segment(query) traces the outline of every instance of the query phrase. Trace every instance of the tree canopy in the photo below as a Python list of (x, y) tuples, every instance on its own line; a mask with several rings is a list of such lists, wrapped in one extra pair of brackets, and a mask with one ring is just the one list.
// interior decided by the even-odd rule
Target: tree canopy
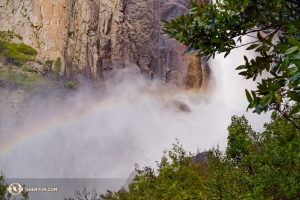
[[(206, 60), (214, 58), (216, 54), (223, 53), (225, 58), (234, 49), (248, 45), (247, 50), (257, 52), (258, 54), (255, 59), (248, 59), (246, 55), (244, 56), (245, 64), (237, 66), (236, 70), (240, 70), (239, 74), (247, 79), (252, 79), (256, 81), (257, 77), (262, 75), (263, 72), (268, 72), (269, 76), (258, 83), (257, 90), (249, 92), (246, 88), (246, 96), (249, 102), (248, 109), (252, 109), (259, 114), (264, 111), (275, 110), (291, 122), (296, 128), (300, 129), (298, 118), (294, 115), (300, 111), (300, 48), (300, 2), (295, 0), (216, 0), (215, 4), (196, 3), (191, 1), (192, 7), (189, 13), (184, 14), (177, 18), (173, 18), (170, 22), (163, 21), (164, 25), (163, 30), (169, 38), (173, 38), (183, 43), (187, 46), (186, 52), (191, 53), (198, 52), (199, 56)], [(246, 43), (241, 43), (244, 37), (254, 38), (252, 42)]]
[[(299, 169), (300, 167), (299, 146), (294, 142), (300, 142), (299, 130), (277, 113), (273, 112), (271, 118), (271, 122), (265, 124), (264, 131), (260, 132), (254, 131), (244, 116), (240, 117), (234, 115), (231, 119), (231, 123), (228, 127), (228, 134), (227, 147), (225, 151), (221, 151), (218, 147), (206, 151), (207, 159), (200, 159), (196, 162), (192, 162), (192, 155), (184, 150), (178, 140), (170, 150), (166, 151), (161, 159), (157, 164), (157, 170), (151, 167), (142, 167), (136, 166), (137, 175), (129, 186), (129, 190), (122, 189), (115, 192), (109, 191), (105, 194), (99, 195), (93, 190), (85, 199), (128, 200), (143, 199), (148, 200), (165, 199), (180, 200), (184, 199), (207, 200), (214, 200), (221, 199), (225, 200), (240, 199), (254, 200), (259, 199), (283, 199), (288, 200), (299, 199), (300, 193), (300, 187), (299, 183), (300, 177)], [(78, 200), (83, 199), (84, 194), (88, 194), (84, 188), (83, 192), (77, 191), (76, 194)], [(292, 141), (290, 136), (292, 132), (296, 135)], [(67, 200), (74, 200), (74, 198), (70, 198)]]

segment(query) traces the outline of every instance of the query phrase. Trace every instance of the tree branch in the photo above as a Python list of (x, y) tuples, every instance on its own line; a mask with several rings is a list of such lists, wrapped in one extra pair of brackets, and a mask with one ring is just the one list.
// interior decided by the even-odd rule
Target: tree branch
[(281, 110), (274, 107), (273, 108), (273, 109), (280, 113), (284, 118), (291, 122), (294, 127), (299, 130), (300, 130), (300, 127), (295, 124), (293, 120), (292, 120), (283, 112)]

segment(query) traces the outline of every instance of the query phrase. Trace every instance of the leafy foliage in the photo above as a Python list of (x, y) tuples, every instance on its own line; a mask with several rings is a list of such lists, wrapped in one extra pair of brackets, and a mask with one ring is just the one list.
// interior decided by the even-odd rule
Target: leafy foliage
[[(217, 0), (214, 5), (197, 4), (191, 0), (192, 8), (189, 13), (173, 19), (169, 22), (163, 20), (164, 26), (163, 30), (170, 38), (174, 38), (187, 46), (187, 52), (192, 53), (198, 51), (199, 56), (207, 60), (219, 53), (224, 53), (225, 58), (231, 51), (242, 46), (249, 45), (247, 50), (257, 52), (258, 56), (251, 60), (244, 56), (245, 64), (237, 67), (236, 69), (241, 71), (239, 74), (254, 81), (264, 72), (270, 72), (269, 78), (263, 78), (257, 87), (257, 91), (250, 91), (246, 90), (246, 95), (249, 102), (248, 109), (252, 109), (259, 114), (263, 111), (276, 110), (286, 118), (292, 122), (294, 126), (300, 129), (298, 120), (294, 115), (300, 112), (300, 47), (299, 43), (300, 35), (300, 5), (299, 1), (289, 0), (221, 0)], [(250, 38), (254, 38), (254, 41), (244, 44), (240, 43), (246, 35)], [(274, 40), (275, 36), (279, 38)]]
[[(9, 192), (8, 194), (7, 187), (8, 189), (8, 184), (5, 183), (5, 178), (2, 172), (0, 170), (0, 198), (3, 200), (8, 200), (10, 199), (12, 195)], [(29, 199), (28, 192), (22, 191), (21, 196), (22, 196), (20, 200), (27, 200)]]
[(205, 199), (206, 187), (204, 178), (206, 173), (203, 169), (205, 166), (200, 167), (195, 164), (191, 164), (191, 154), (188, 154), (179, 144), (178, 139), (176, 144), (173, 144), (173, 148), (169, 151), (167, 155), (163, 156), (161, 160), (158, 164), (158, 168), (157, 172), (150, 167), (145, 167), (141, 170), (137, 165), (136, 170), (138, 174), (135, 178), (133, 183), (129, 185), (129, 191), (127, 199), (176, 199), (180, 200), (183, 199)]
[[(157, 170), (150, 167), (145, 167), (142, 169), (136, 168), (138, 174), (129, 186), (129, 191), (122, 189), (116, 192), (108, 191), (106, 195), (102, 195), (103, 199), (119, 199), (121, 200), (138, 199), (226, 199), (230, 200), (235, 199), (285, 199), (290, 200), (295, 199), (299, 199), (300, 193), (300, 187), (299, 182), (300, 178), (299, 167), (300, 167), (299, 146), (300, 139), (299, 135), (300, 131), (289, 122), (275, 112), (273, 112), (270, 123), (265, 124), (265, 130), (261, 133), (253, 131), (247, 120), (244, 116), (241, 117), (233, 116), (232, 121), (228, 128), (229, 133), (228, 138), (228, 146), (224, 153), (217, 148), (213, 148), (207, 152), (208, 161), (194, 164), (191, 163), (191, 155), (185, 152), (178, 142), (174, 144), (172, 149), (168, 152), (168, 156), (163, 156)], [(291, 133), (294, 133), (294, 139), (290, 138)]]
[(16, 70), (11, 67), (8, 67), (8, 69), (0, 69), (0, 80), (3, 80), (5, 84), (5, 87), (12, 89), (15, 88), (20, 88), (26, 90), (26, 91), (36, 93), (34, 92), (39, 92), (45, 89), (51, 89), (51, 84), (49, 80), (40, 76), (36, 74), (29, 74), (25, 72), (16, 71)]
[(47, 74), (47, 72), (52, 71), (52, 66), (54, 62), (54, 60), (46, 60), (44, 65), (43, 69)]
[(30, 61), (35, 61), (35, 57), (38, 53), (34, 48), (30, 46), (23, 43), (17, 43), (10, 41), (15, 37), (19, 37), (17, 38), (22, 39), (22, 37), (21, 36), (10, 31), (0, 31), (0, 57), (4, 58), (7, 63), (9, 63), (13, 64), (17, 66), (21, 66), (27, 62)]
[(54, 63), (54, 70), (53, 71), (55, 76), (57, 80), (59, 79), (62, 65), (62, 62), (60, 57), (58, 57), (56, 61)]
[(16, 35), (13, 31), (9, 31), (9, 30), (7, 31), (0, 31), (0, 37), (2, 41), (10, 41), (14, 38), (18, 38), (19, 40), (23, 40), (23, 37), (21, 35), (17, 34)]
[(73, 90), (75, 90), (77, 88), (76, 84), (72, 81), (67, 81), (66, 86), (66, 88)]

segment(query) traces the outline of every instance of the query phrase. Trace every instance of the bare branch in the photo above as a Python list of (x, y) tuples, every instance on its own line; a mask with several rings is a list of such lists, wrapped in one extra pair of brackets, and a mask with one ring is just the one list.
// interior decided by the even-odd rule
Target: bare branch
[(286, 119), (290, 122), (291, 122), (294, 127), (299, 130), (300, 130), (300, 127), (295, 124), (293, 120), (289, 118), (286, 114), (279, 109), (275, 108), (277, 107), (273, 107), (271, 108), (275, 110), (279, 113)]

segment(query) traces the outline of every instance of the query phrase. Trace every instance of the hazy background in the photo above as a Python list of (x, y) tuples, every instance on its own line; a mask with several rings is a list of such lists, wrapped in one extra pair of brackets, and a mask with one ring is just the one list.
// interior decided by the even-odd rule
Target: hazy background
[[(130, 68), (119, 71), (116, 75), (107, 85), (106, 90), (98, 91), (82, 79), (82, 88), (68, 94), (62, 99), (41, 97), (33, 99), (34, 105), (27, 116), (14, 133), (9, 133), (2, 132), (0, 136), (0, 168), (7, 178), (126, 178), (134, 168), (134, 163), (138, 163), (141, 167), (147, 165), (155, 166), (155, 161), (160, 160), (163, 154), (163, 150), (170, 147), (177, 137), (185, 149), (196, 153), (198, 149), (203, 150), (208, 149), (219, 144), (221, 148), (225, 149), (227, 137), (227, 127), (230, 123), (231, 116), (245, 114), (255, 130), (261, 130), (264, 122), (269, 120), (269, 115), (259, 115), (245, 112), (248, 104), (245, 94), (245, 88), (254, 90), (256, 83), (251, 80), (243, 80), (234, 69), (243, 62), (244, 51), (239, 49), (230, 54), (225, 60), (222, 55), (210, 61), (211, 75), (209, 92), (192, 92), (178, 91), (159, 81), (149, 81), (140, 76), (136, 68)], [(182, 112), (173, 104), (172, 100), (178, 100), (187, 104), (192, 109), (190, 113)], [(16, 140), (21, 140), (8, 151), (5, 146)]]

